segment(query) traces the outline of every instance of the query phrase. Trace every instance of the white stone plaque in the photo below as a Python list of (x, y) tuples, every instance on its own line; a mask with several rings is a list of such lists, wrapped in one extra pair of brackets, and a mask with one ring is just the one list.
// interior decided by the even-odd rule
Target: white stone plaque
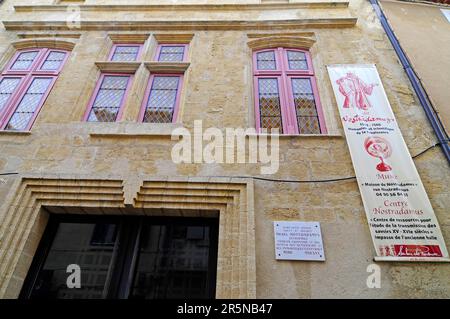
[(320, 222), (302, 222), (280, 221), (275, 221), (274, 224), (275, 246), (276, 260), (300, 260), (325, 261), (325, 257), (321, 232), (320, 226)]

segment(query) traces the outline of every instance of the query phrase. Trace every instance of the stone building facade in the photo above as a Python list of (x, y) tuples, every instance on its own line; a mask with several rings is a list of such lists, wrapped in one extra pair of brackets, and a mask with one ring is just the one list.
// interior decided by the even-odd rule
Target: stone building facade
[[(29, 123), (14, 122), (3, 114), (0, 135), (0, 173), (18, 173), (0, 176), (0, 297), (19, 298), (49, 220), (54, 215), (101, 216), (169, 216), (207, 218), (219, 217), (215, 296), (219, 298), (380, 298), (415, 297), (440, 298), (450, 296), (450, 267), (447, 263), (389, 262), (377, 263), (381, 270), (381, 288), (367, 288), (366, 279), (375, 254), (356, 179), (331, 182), (316, 181), (355, 176), (326, 68), (330, 64), (375, 63), (409, 150), (413, 156), (436, 143), (436, 138), (397, 58), (369, 2), (364, 0), (290, 0), (282, 1), (240, 0), (119, 1), (99, 0), (72, 1), (38, 0), (31, 1), (5, 0), (0, 7), (0, 66), (3, 76), (40, 78), (55, 80), (42, 105), (36, 109)], [(204, 128), (251, 128), (256, 126), (253, 62), (253, 51), (271, 48), (294, 48), (310, 52), (322, 114), (322, 131), (281, 135), (279, 139), (280, 167), (269, 179), (305, 181), (299, 184), (253, 179), (247, 176), (260, 176), (261, 163), (174, 163), (170, 151), (177, 141), (170, 138), (173, 129), (183, 127), (193, 133), (194, 121), (201, 120)], [(317, 221), (321, 222), (326, 262), (275, 261), (273, 223), (280, 220)], [(446, 241), (450, 243), (450, 176), (446, 159), (437, 146), (414, 159)], [(150, 79), (161, 74), (182, 75), (182, 86), (177, 93), (178, 112), (172, 123), (142, 123), (142, 108)], [(101, 75), (130, 75), (127, 92), (115, 122), (88, 121)], [(47, 62), (47, 52), (65, 52), (61, 69), (43, 73), (41, 66), (30, 73), (14, 73), (12, 62), (19, 52), (37, 50)], [(179, 62), (158, 62), (155, 55), (164, 43), (184, 46), (186, 54)], [(134, 61), (111, 62), (111, 50), (121, 44), (137, 44), (141, 50)]]

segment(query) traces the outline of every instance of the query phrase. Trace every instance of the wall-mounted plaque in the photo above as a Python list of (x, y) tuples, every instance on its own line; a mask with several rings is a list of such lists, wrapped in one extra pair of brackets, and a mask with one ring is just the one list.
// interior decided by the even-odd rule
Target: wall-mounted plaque
[(321, 261), (325, 261), (325, 257), (321, 232), (320, 226), (320, 222), (303, 222), (281, 221), (275, 221), (274, 224), (275, 248), (276, 258), (278, 260), (300, 260)]

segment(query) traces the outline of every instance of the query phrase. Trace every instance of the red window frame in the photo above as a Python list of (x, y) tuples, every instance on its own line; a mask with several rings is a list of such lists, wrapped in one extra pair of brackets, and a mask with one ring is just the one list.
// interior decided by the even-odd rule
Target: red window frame
[[(160, 45), (159, 43), (154, 57), (154, 61), (165, 62), (175, 62), (173, 63), (180, 62), (185, 62), (187, 59), (188, 55), (189, 45), (187, 44), (179, 44), (165, 43), (161, 43)], [(162, 47), (184, 47), (183, 56), (183, 57), (181, 61), (160, 61), (160, 56)]]
[[(106, 73), (101, 73), (99, 78), (96, 84), (94, 91), (89, 100), (87, 109), (83, 117), (83, 121), (87, 123), (91, 111), (94, 105), (96, 99), (99, 92), (104, 79), (107, 76), (121, 76), (129, 78), (127, 84), (124, 94), (121, 100), (116, 118), (114, 122), (116, 122), (120, 121), (122, 116), (124, 107), (132, 84), (133, 78), (133, 74), (123, 73), (110, 73), (104, 72)], [(95, 123), (105, 123), (103, 122), (92, 122)]]
[[(253, 67), (254, 85), (256, 129), (259, 134), (262, 130), (261, 123), (261, 118), (259, 100), (259, 78), (278, 78), (278, 87), (280, 99), (280, 109), (282, 125), (283, 130), (282, 134), (286, 134), (299, 135), (299, 131), (292, 87), (290, 82), (292, 78), (306, 78), (310, 80), (312, 90), (320, 129), (320, 134), (326, 134), (327, 132), (325, 121), (316, 82), (312, 61), (308, 51), (303, 49), (284, 47), (279, 47), (275, 48), (269, 48), (258, 50), (253, 52)], [(257, 54), (263, 52), (274, 51), (276, 67), (274, 70), (262, 70), (258, 69), (257, 60)], [(303, 70), (291, 69), (289, 67), (287, 51), (295, 51), (304, 53), (306, 58), (307, 68)]]
[[(143, 45), (140, 43), (116, 43), (118, 44), (114, 44), (108, 56), (108, 61), (115, 62), (133, 62), (137, 61), (141, 58)], [(119, 47), (138, 47), (138, 51), (135, 60), (131, 61), (114, 61), (112, 60), (116, 50)]]
[[(6, 66), (0, 76), (0, 80), (7, 78), (20, 78), (21, 80), (9, 98), (0, 112), (0, 130), (7, 130), (7, 126), (12, 117), (16, 112), (19, 105), (35, 78), (51, 78), (51, 82), (42, 96), (31, 117), (23, 131), (26, 131), (30, 130), (35, 121), (47, 98), (50, 93), (52, 88), (68, 58), (69, 52), (64, 50), (45, 48), (29, 48), (31, 49), (20, 50), (15, 53)], [(58, 68), (54, 70), (41, 70), (42, 66), (51, 52), (60, 52), (65, 54), (65, 55)], [(27, 69), (11, 69), (21, 53), (37, 51), (37, 54), (33, 61)]]
[[(157, 73), (150, 76), (148, 84), (145, 93), (138, 120), (139, 122), (143, 123), (144, 119), (145, 113), (150, 95), (153, 85), (155, 77), (161, 76), (166, 77), (178, 77), (179, 79), (175, 101), (175, 105), (173, 106), (172, 119), (172, 123), (176, 123), (178, 117), (180, 102), (181, 93), (183, 86), (184, 74), (174, 73), (170, 74), (164, 73)], [(145, 122), (148, 123), (155, 123), (153, 122)]]

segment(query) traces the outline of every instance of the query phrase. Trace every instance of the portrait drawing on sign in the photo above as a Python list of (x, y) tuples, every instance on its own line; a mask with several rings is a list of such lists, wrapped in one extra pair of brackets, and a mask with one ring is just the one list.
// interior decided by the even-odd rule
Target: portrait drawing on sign
[(339, 91), (344, 97), (343, 108), (357, 108), (365, 111), (372, 107), (372, 106), (368, 98), (372, 93), (374, 87), (378, 85), (373, 83), (367, 84), (360, 78), (355, 74), (349, 71), (346, 75), (335, 81), (339, 86)]

